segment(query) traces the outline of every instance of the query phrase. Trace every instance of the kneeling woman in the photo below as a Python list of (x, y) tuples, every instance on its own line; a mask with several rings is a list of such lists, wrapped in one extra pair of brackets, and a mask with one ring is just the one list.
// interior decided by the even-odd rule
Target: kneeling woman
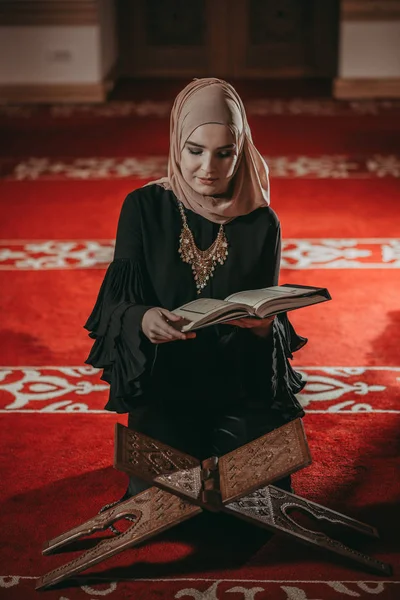
[[(194, 79), (176, 98), (171, 115), (168, 176), (134, 191), (125, 198), (119, 219), (114, 259), (108, 269), (95, 306), (85, 326), (95, 342), (86, 362), (104, 370), (103, 377), (111, 386), (107, 410), (128, 414), (128, 426), (201, 459), (226, 453), (303, 414), (295, 395), (303, 386), (300, 376), (293, 371), (287, 358), (307, 342), (295, 333), (285, 314), (265, 321), (243, 319), (205, 328), (195, 333), (183, 334), (170, 324), (178, 318), (170, 311), (199, 297), (223, 299), (234, 292), (277, 285), (280, 265), (280, 223), (269, 203), (268, 167), (253, 144), (243, 104), (235, 89), (221, 79)], [(133, 495), (145, 488), (146, 484), (132, 477), (128, 492)], [(223, 258), (212, 271), (212, 256), (219, 253)], [(277, 484), (290, 490), (288, 477)]]

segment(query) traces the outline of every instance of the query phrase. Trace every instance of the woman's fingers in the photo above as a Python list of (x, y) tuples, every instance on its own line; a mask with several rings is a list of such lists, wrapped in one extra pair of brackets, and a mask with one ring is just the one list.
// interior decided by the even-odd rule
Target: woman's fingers
[(186, 339), (185, 334), (172, 327), (166, 323), (167, 322), (163, 320), (155, 325), (153, 331), (154, 335), (160, 338), (170, 340)]
[[(145, 312), (142, 321), (142, 330), (148, 339), (153, 343), (161, 343), (169, 341), (193, 339), (197, 335), (193, 333), (185, 334), (180, 331), (177, 322), (181, 320), (181, 318), (167, 310), (159, 307), (155, 307)], [(171, 325), (175, 322), (175, 326)]]
[(223, 325), (240, 326), (242, 325), (239, 325), (240, 321), (241, 320), (229, 320), (231, 321), (226, 321), (221, 324)]
[(160, 312), (169, 320), (175, 322), (175, 321), (179, 321), (183, 318), (171, 312), (166, 309), (160, 309)]
[(164, 339), (171, 340), (175, 339), (174, 336), (173, 336), (167, 332), (163, 331), (164, 330), (157, 328), (159, 329), (154, 330), (154, 331), (153, 335), (159, 338)]
[(152, 343), (156, 344), (160, 344), (170, 342), (171, 340), (166, 339), (162, 337), (154, 337), (151, 339)]
[(185, 334), (176, 329), (170, 325), (165, 321), (163, 321), (161, 325), (159, 327), (159, 333), (165, 334), (166, 336), (171, 338), (172, 339), (184, 339)]
[[(156, 334), (150, 338), (153, 343), (164, 343), (169, 342), (178, 341), (177, 338), (169, 338), (161, 334)], [(193, 339), (197, 336), (194, 334), (185, 334), (185, 338), (181, 338), (184, 340)]]
[(194, 339), (197, 335), (193, 332), (187, 333), (183, 333), (169, 326), (167, 330), (163, 329), (162, 332), (166, 334), (171, 336), (171, 339), (183, 340), (190, 339)]
[(188, 339), (187, 334), (181, 332), (179, 328), (168, 324), (171, 322), (177, 323), (180, 321), (184, 321), (181, 317), (165, 309), (160, 309), (160, 314), (163, 320), (163, 323), (167, 323), (167, 328), (163, 325), (162, 330), (172, 335), (176, 339)]
[(167, 328), (159, 326), (155, 329), (153, 334), (153, 338), (159, 341), (156, 343), (168, 341), (181, 340), (193, 339), (197, 336), (194, 332), (186, 333), (182, 333), (169, 327)]
[(243, 319), (236, 319), (228, 321), (227, 320), (224, 324), (232, 325), (237, 326), (243, 328), (250, 328), (255, 326), (257, 326), (253, 323), (258, 321), (255, 319), (245, 318), (241, 318)]

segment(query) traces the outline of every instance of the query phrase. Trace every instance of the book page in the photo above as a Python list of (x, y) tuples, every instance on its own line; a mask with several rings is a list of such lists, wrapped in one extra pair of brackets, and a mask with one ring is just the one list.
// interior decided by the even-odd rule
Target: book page
[(256, 309), (258, 305), (267, 302), (281, 298), (296, 296), (302, 296), (306, 292), (310, 292), (310, 289), (306, 290), (288, 286), (272, 286), (272, 287), (255, 290), (250, 290), (236, 293), (231, 295), (226, 298), (226, 301), (233, 302), (239, 302), (243, 304), (246, 304)]
[(172, 311), (176, 315), (180, 316), (182, 320), (171, 325), (183, 331), (195, 330), (201, 327), (211, 324), (235, 318), (238, 316), (248, 315), (250, 309), (245, 305), (240, 305), (222, 300), (207, 298), (202, 298), (186, 304)]
[(257, 314), (261, 318), (265, 318), (266, 316), (270, 316), (303, 307), (308, 306), (326, 301), (326, 297), (320, 295), (316, 295), (311, 297), (297, 298), (293, 298), (285, 299), (284, 306), (275, 299), (275, 301), (261, 306)]
[(187, 322), (185, 321), (183, 325), (179, 330), (183, 332), (192, 331), (196, 331), (211, 324), (213, 325), (218, 324), (224, 323), (228, 323), (234, 319), (249, 317), (248, 313), (243, 311), (231, 311), (228, 315), (224, 314), (218, 317), (216, 317), (214, 312), (212, 317), (209, 322), (206, 317), (204, 322), (199, 321), (193, 322)]
[(184, 318), (191, 321), (197, 321), (203, 318), (210, 313), (218, 313), (221, 309), (225, 310), (229, 308), (226, 301), (222, 300), (207, 298), (201, 298), (184, 305), (172, 311), (173, 313), (183, 317)]

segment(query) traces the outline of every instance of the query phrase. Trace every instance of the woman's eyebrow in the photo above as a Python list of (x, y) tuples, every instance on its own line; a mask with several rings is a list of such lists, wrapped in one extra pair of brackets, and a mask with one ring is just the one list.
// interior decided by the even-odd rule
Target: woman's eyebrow
[[(237, 145), (233, 143), (216, 148), (218, 149), (216, 150), (226, 149), (230, 148), (230, 149), (235, 147)], [(196, 147), (204, 149), (205, 147), (205, 146), (189, 141), (187, 141), (186, 144), (189, 144)]]

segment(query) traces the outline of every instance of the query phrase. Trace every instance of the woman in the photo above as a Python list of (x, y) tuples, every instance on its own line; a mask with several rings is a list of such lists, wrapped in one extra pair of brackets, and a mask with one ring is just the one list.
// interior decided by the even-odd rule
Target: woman
[[(86, 362), (104, 370), (102, 378), (110, 383), (110, 395), (106, 409), (128, 415), (129, 426), (201, 459), (225, 453), (304, 413), (295, 396), (303, 387), (300, 376), (293, 371), (287, 359), (308, 341), (296, 335), (285, 314), (270, 320), (243, 319), (185, 334), (179, 331), (178, 317), (169, 311), (199, 297), (222, 299), (235, 292), (278, 284), (280, 256), (280, 227), (278, 218), (269, 205), (268, 168), (253, 144), (242, 101), (232, 86), (217, 78), (193, 80), (176, 98), (171, 115), (168, 176), (129, 194), (123, 205), (118, 226), (114, 259), (108, 269), (94, 309), (85, 326), (96, 341)], [(133, 495), (145, 487), (138, 479), (130, 479), (129, 493)], [(279, 485), (291, 486), (289, 477)]]

